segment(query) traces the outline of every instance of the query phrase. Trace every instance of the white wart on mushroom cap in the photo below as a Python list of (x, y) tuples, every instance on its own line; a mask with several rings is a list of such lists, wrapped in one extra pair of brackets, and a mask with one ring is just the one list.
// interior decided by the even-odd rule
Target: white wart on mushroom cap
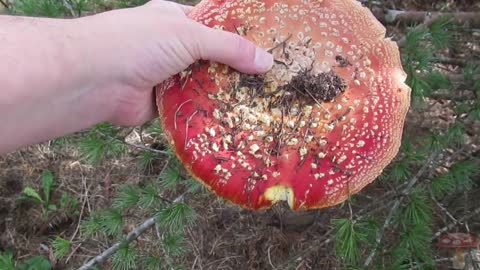
[(449, 233), (442, 235), (439, 239), (438, 245), (439, 247), (450, 248), (457, 248), (476, 247), (480, 244), (479, 240), (473, 235), (468, 233)]
[(384, 38), (385, 30), (368, 10), (353, 0), (327, 0), (319, 1), (291, 0), (287, 1), (221, 0), (207, 0), (202, 2), (189, 14), (192, 18), (208, 26), (238, 33), (274, 54), (275, 64), (271, 71), (261, 76), (241, 74), (221, 64), (210, 62), (198, 62), (182, 73), (161, 85), (157, 91), (157, 102), (164, 130), (180, 160), (194, 176), (222, 197), (248, 208), (265, 208), (280, 200), (286, 200), (293, 209), (326, 207), (340, 203), (375, 179), (398, 152), (405, 116), (409, 106), (410, 89), (404, 84), (405, 77), (396, 44)]

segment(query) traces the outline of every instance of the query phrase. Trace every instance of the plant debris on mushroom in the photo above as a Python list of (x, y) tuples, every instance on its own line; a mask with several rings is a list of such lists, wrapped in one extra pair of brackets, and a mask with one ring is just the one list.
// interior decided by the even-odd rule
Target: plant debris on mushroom
[(193, 176), (219, 195), (235, 203), (251, 209), (267, 208), (281, 200), (287, 201), (291, 209), (305, 209), (325, 207), (340, 203), (373, 181), (396, 154), (400, 145), (404, 119), (409, 106), (410, 89), (403, 83), (406, 77), (401, 65), (398, 48), (395, 43), (385, 38), (385, 29), (365, 7), (353, 0), (299, 0), (277, 1), (235, 0), (203, 0), (188, 16), (210, 27), (241, 34), (256, 44), (272, 52), (276, 61), (272, 70), (265, 75), (248, 75), (239, 73), (222, 64), (202, 61), (157, 87), (157, 103), (164, 131), (178, 157)]

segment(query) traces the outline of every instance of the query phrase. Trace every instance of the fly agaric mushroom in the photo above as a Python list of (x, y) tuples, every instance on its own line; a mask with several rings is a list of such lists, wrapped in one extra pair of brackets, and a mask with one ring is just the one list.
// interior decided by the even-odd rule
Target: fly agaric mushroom
[(273, 53), (275, 60), (273, 69), (265, 75), (248, 75), (239, 73), (222, 64), (200, 61), (157, 87), (157, 103), (164, 131), (177, 156), (191, 174), (220, 196), (250, 209), (267, 208), (281, 200), (287, 201), (291, 209), (306, 209), (326, 207), (340, 203), (373, 181), (396, 154), (400, 145), (404, 119), (409, 106), (410, 90), (404, 83), (406, 76), (402, 68), (397, 44), (385, 38), (385, 29), (368, 10), (355, 0), (293, 0), (281, 1), (263, 0), (204, 0), (188, 14), (193, 19), (210, 27), (237, 33)]
[(440, 237), (438, 243), (438, 247), (447, 248), (455, 248), (455, 254), (452, 261), (453, 265), (451, 266), (455, 269), (465, 269), (465, 264), (466, 248), (472, 248), (479, 247), (480, 243), (473, 234), (459, 233), (448, 233), (450, 234), (445, 234)]

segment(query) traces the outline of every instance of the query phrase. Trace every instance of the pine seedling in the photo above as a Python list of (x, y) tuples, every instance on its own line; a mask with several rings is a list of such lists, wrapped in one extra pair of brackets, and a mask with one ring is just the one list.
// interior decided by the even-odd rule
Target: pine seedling
[(63, 192), (60, 199), (59, 203), (60, 205), (60, 209), (62, 209), (65, 213), (69, 215), (73, 215), (78, 214), (78, 207), (79, 203), (77, 199), (70, 194), (65, 192)]
[(426, 267), (422, 269), (429, 269), (433, 264), (433, 253), (431, 249), (431, 239), (432, 235), (431, 230), (428, 226), (428, 224), (412, 224), (404, 230), (399, 244), (394, 248), (392, 253), (393, 259), (393, 269), (411, 269), (420, 266)]
[(68, 255), (68, 253), (71, 247), (71, 243), (69, 240), (61, 238), (62, 237), (56, 236), (54, 240), (52, 241), (52, 245), (54, 253), (55, 258), (60, 259)]
[(107, 209), (103, 211), (102, 212), (102, 225), (101, 229), (106, 235), (111, 236), (117, 236), (121, 234), (122, 233), (123, 223), (123, 217), (120, 211), (119, 211), (112, 209)]
[(165, 234), (162, 240), (162, 246), (167, 257), (177, 257), (182, 255), (186, 252), (185, 239), (183, 234), (181, 233), (168, 233), (166, 234)]
[(409, 165), (413, 165), (415, 164), (424, 162), (428, 154), (430, 149), (423, 149), (413, 144), (408, 136), (404, 136), (400, 149), (400, 154), (403, 158)]
[(420, 188), (415, 188), (409, 195), (408, 202), (403, 208), (398, 220), (403, 232), (401, 232), (402, 237), (399, 244), (393, 248), (392, 256), (395, 269), (411, 269), (411, 267), (427, 266), (431, 266), (433, 262), (433, 253), (430, 246), (432, 234), (430, 227), (433, 211), (429, 200), (428, 199), (426, 191)]
[(180, 172), (180, 165), (179, 165), (177, 160), (175, 159), (171, 159), (170, 163), (161, 174), (160, 177), (160, 185), (162, 189), (167, 190), (173, 189), (178, 186), (178, 185), (182, 179)]
[(461, 145), (465, 140), (465, 124), (461, 122), (457, 121), (454, 124), (449, 127), (447, 131), (446, 138), (447, 142), (451, 145)]
[(185, 183), (187, 190), (188, 193), (196, 193), (202, 190), (203, 189), (203, 185), (199, 182), (196, 180), (192, 178), (188, 178)]
[(416, 74), (416, 71), (423, 71), (431, 69), (431, 61), (433, 57), (432, 49), (426, 44), (429, 33), (426, 29), (413, 28), (406, 35), (406, 43), (404, 53), (405, 61), (408, 75), (412, 76)]
[(471, 110), (471, 105), (469, 101), (465, 102), (456, 102), (454, 106), (454, 108), (456, 115), (460, 115), (460, 116), (464, 114), (468, 114)]
[(147, 124), (145, 130), (147, 134), (151, 134), (157, 136), (163, 135), (163, 130), (159, 119), (155, 119)]
[(379, 224), (378, 223), (374, 218), (375, 217), (367, 217), (366, 220), (361, 222), (358, 226), (361, 230), (361, 231), (364, 236), (364, 241), (363, 243), (369, 246), (373, 247), (376, 241), (377, 234), (380, 228)]
[(431, 189), (436, 198), (441, 198), (448, 194), (456, 194), (456, 193), (471, 189), (474, 185), (474, 181), (472, 178), (479, 173), (479, 169), (477, 165), (471, 160), (466, 160), (464, 161), (459, 161), (450, 166), (449, 170), (445, 173), (438, 176), (433, 179), (431, 185)]
[(100, 212), (95, 212), (97, 213), (91, 213), (89, 217), (83, 220), (82, 219), (81, 227), (82, 231), (85, 235), (90, 237), (98, 233), (102, 227), (102, 218)]
[(144, 4), (150, 0), (118, 0), (116, 3), (115, 7), (118, 8), (126, 8), (139, 6)]
[(137, 205), (140, 199), (141, 193), (141, 189), (133, 185), (124, 185), (120, 187), (120, 188), (113, 201), (112, 206), (115, 209), (122, 211), (132, 208)]
[(453, 40), (453, 36), (451, 31), (454, 30), (454, 26), (452, 22), (452, 18), (449, 16), (443, 16), (436, 19), (429, 26), (428, 30), (430, 34), (430, 38), (432, 43), (436, 49), (440, 49), (447, 48), (451, 46)]
[(151, 169), (154, 162), (156, 160), (159, 158), (159, 155), (156, 153), (152, 151), (142, 151), (140, 154), (140, 158), (138, 162), (139, 166), (143, 169), (145, 170), (149, 170)]
[(453, 86), (452, 83), (448, 77), (447, 77), (443, 74), (437, 71), (432, 71), (425, 77), (426, 81), (428, 81), (430, 86), (432, 90), (436, 90), (443, 89), (451, 91)]
[(138, 256), (137, 251), (136, 249), (128, 244), (124, 244), (113, 256), (112, 261), (112, 269), (115, 270), (125, 270), (136, 269), (137, 265)]
[(438, 133), (431, 132), (429, 135), (427, 135), (425, 139), (426, 139), (425, 145), (433, 151), (442, 151), (448, 145), (448, 141), (446, 137), (446, 136), (438, 134)]
[(423, 58), (421, 57), (413, 57), (419, 52), (419, 48), (418, 48), (421, 43), (425, 42), (426, 38), (428, 35), (428, 30), (423, 28), (413, 27), (407, 32), (407, 33), (405, 37), (406, 40), (404, 52), (407, 57), (410, 57), (414, 59), (417, 58)]
[(407, 83), (412, 88), (412, 95), (417, 104), (422, 104), (423, 98), (429, 96), (432, 90), (437, 88), (439, 83), (445, 84), (445, 79), (439, 77), (439, 73), (435, 73), (432, 77), (431, 73), (433, 70), (433, 52), (437, 49), (450, 47), (452, 42), (452, 31), (453, 27), (450, 18), (445, 17), (441, 17), (432, 22), (429, 27), (419, 26), (411, 28), (406, 35), (405, 44), (402, 55), (405, 65), (404, 67), (408, 76)]
[(388, 172), (388, 177), (397, 183), (402, 183), (411, 176), (411, 171), (407, 161), (403, 159), (396, 162), (395, 162), (389, 167)]
[(431, 93), (431, 87), (429, 83), (424, 77), (420, 71), (416, 70), (416, 68), (412, 66), (408, 66), (406, 69), (408, 75), (406, 83), (411, 87), (413, 97), (417, 98), (416, 100), (416, 101), (420, 100), (418, 98), (423, 98), (430, 95)]
[(66, 11), (62, 1), (54, 0), (17, 0), (13, 1), (10, 7), (10, 13), (17, 15), (22, 15), (40, 17), (63, 17), (66, 13)]
[(119, 129), (107, 123), (99, 124), (90, 130), (80, 141), (79, 149), (81, 154), (86, 161), (93, 164), (98, 162), (105, 158), (117, 157), (125, 153), (126, 149), (125, 143), (122, 142), (117, 136)]
[(71, 0), (67, 1), (69, 2), (76, 16), (80, 17), (86, 13), (90, 12), (94, 10), (95, 3), (93, 2), (98, 2), (100, 1), (92, 0)]
[(88, 218), (83, 221), (81, 227), (83, 232), (88, 236), (92, 236), (100, 232), (104, 233), (105, 235), (112, 236), (117, 236), (122, 233), (123, 223), (123, 218), (122, 214), (118, 211), (113, 209), (105, 209), (95, 213), (90, 214)]
[(410, 194), (408, 198), (409, 200), (402, 213), (399, 221), (406, 227), (414, 225), (423, 224), (428, 226), (430, 224), (432, 216), (432, 210), (427, 194), (423, 189), (419, 188), (415, 188)]
[(452, 178), (451, 177), (450, 173), (445, 173), (434, 178), (431, 183), (430, 187), (432, 191), (432, 192), (436, 198), (443, 198), (446, 194), (451, 193), (456, 189), (454, 179)]
[(345, 264), (354, 266), (358, 264), (361, 258), (361, 243), (365, 241), (366, 235), (362, 233), (360, 228), (361, 224), (355, 223), (350, 219), (334, 219), (332, 222), (336, 229), (335, 240), (335, 249), (337, 257), (342, 259)]
[(184, 203), (174, 203), (159, 212), (156, 217), (159, 225), (170, 232), (178, 232), (182, 231), (185, 226), (193, 223), (195, 217), (193, 209), (188, 205)]
[(157, 185), (153, 184), (154, 183), (149, 183), (142, 188), (138, 202), (138, 206), (143, 209), (147, 209), (158, 208), (163, 206), (163, 202), (162, 198), (158, 195), (160, 193), (158, 188)]
[[(480, 104), (479, 102), (475, 102), (475, 103), (469, 115), (475, 120), (480, 120)], [(480, 91), (478, 91), (477, 96), (480, 94)]]
[(142, 269), (147, 270), (155, 270), (162, 269), (164, 263), (161, 257), (159, 256), (146, 256), (142, 258)]

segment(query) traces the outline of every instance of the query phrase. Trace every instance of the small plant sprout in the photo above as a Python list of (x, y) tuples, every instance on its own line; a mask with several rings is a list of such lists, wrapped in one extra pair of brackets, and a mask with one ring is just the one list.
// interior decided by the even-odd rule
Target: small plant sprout
[(203, 0), (188, 14), (191, 18), (213, 28), (219, 28), (241, 35), (273, 53), (275, 62), (271, 71), (264, 75), (244, 75), (215, 62), (201, 62), (157, 87), (157, 103), (164, 134), (181, 162), (194, 177), (220, 196), (244, 207), (254, 209), (268, 208), (279, 201), (286, 201), (292, 209), (306, 209), (327, 207), (341, 203), (373, 181), (397, 154), (401, 141), (404, 119), (410, 103), (410, 88), (405, 84), (406, 74), (403, 70), (397, 45), (385, 37), (385, 29), (365, 6), (354, 0), (307, 1), (294, 0), (284, 4), (280, 1), (263, 1), (229, 0), (225, 1)]
[(42, 256), (36, 256), (29, 258), (18, 265), (18, 267), (14, 269), (23, 270), (51, 270), (52, 266), (50, 262), (46, 257)]
[(13, 252), (12, 252), (8, 250), (0, 253), (0, 269), (9, 270), (14, 270), (15, 268), (15, 264)]
[(6, 250), (8, 251), (0, 252), (0, 269), (3, 270), (51, 270), (52, 266), (48, 259), (43, 256), (36, 256), (30, 257), (26, 259), (21, 262), (15, 261), (14, 255), (12, 251)]
[(52, 245), (54, 252), (54, 254), (55, 258), (59, 259), (64, 257), (69, 254), (68, 253), (71, 247), (71, 242), (68, 240), (58, 236), (52, 241)]
[(44, 218), (47, 218), (49, 213), (57, 210), (57, 206), (51, 202), (51, 194), (53, 190), (54, 182), (54, 177), (51, 171), (47, 170), (43, 172), (41, 177), (42, 191), (38, 191), (31, 187), (27, 187), (23, 189), (22, 195), (17, 199), (22, 200), (28, 200), (34, 202), (38, 204), (42, 207), (42, 211)]

